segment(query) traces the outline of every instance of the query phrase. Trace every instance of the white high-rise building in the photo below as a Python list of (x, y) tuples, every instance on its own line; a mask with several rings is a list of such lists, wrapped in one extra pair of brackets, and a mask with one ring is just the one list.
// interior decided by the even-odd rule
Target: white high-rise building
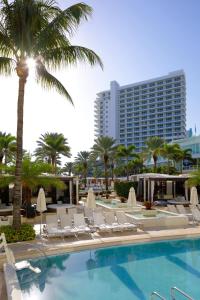
[(186, 88), (185, 75), (183, 70), (171, 72), (167, 75), (160, 77), (132, 84), (121, 86), (115, 81), (110, 82), (110, 89), (102, 92), (98, 93), (95, 102), (95, 136), (110, 136), (117, 140), (118, 144), (130, 145), (134, 144), (139, 153), (145, 145), (145, 141), (152, 136), (158, 136), (163, 138), (168, 142), (175, 140), (184, 138), (186, 135)]

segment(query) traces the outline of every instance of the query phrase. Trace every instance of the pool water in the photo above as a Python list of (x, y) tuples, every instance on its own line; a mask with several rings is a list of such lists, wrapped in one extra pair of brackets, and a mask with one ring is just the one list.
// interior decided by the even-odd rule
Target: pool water
[[(27, 299), (40, 300), (109, 300), (145, 300), (150, 299), (150, 295), (152, 291), (157, 291), (169, 300), (170, 287), (177, 286), (183, 290), (196, 300), (200, 299), (200, 239), (183, 240), (159, 242), (107, 248), (48, 257), (32, 260), (32, 264), (41, 268), (42, 274), (34, 274), (29, 270), (25, 270), (18, 272), (18, 276), (23, 295), (23, 300)], [(184, 299), (179, 297), (175, 299)]]
[[(157, 214), (154, 216), (152, 217), (155, 218), (166, 217), (177, 216), (174, 214), (169, 212), (161, 211), (157, 210)], [(128, 214), (134, 216), (136, 218), (141, 219), (145, 218), (149, 218), (152, 216), (148, 217), (149, 216), (144, 216), (142, 212), (140, 211), (134, 211), (136, 212), (132, 211), (134, 212), (128, 212)]]

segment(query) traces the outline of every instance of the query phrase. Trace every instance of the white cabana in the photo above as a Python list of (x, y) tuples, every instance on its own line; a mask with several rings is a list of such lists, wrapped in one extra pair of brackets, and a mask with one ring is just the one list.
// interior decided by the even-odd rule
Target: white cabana
[(92, 188), (89, 188), (87, 197), (86, 206), (89, 208), (95, 208), (96, 206), (95, 196)]
[(196, 187), (192, 187), (190, 193), (190, 201), (191, 205), (196, 206), (198, 203), (199, 205), (198, 196), (198, 195)]
[(127, 204), (128, 206), (135, 207), (137, 206), (136, 199), (135, 190), (132, 186), (129, 191), (128, 199)]
[(42, 218), (42, 213), (47, 210), (46, 203), (45, 193), (43, 188), (40, 188), (37, 199), (36, 211), (37, 209), (38, 213), (39, 211), (41, 216), (40, 223), (40, 234), (41, 234)]

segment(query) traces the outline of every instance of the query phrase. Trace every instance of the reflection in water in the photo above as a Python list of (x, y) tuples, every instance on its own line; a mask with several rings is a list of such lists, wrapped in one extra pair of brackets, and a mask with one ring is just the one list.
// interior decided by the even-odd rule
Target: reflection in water
[(32, 260), (31, 263), (34, 267), (38, 267), (41, 269), (41, 273), (37, 274), (33, 272), (29, 269), (25, 269), (17, 272), (18, 277), (22, 291), (25, 290), (25, 291), (30, 293), (32, 286), (36, 286), (41, 292), (44, 291), (46, 283), (50, 283), (52, 278), (59, 276), (62, 271), (66, 269), (65, 264), (65, 262), (69, 259), (70, 255), (71, 254), (67, 254), (54, 257), (56, 256), (41, 258), (36, 260)]

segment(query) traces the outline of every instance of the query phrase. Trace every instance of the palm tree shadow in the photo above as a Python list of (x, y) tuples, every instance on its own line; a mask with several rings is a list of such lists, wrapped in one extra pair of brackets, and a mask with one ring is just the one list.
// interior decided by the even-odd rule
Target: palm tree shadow
[(186, 263), (186, 262), (175, 256), (167, 256), (166, 258), (171, 262), (172, 262), (180, 267), (185, 271), (186, 271), (199, 278), (200, 278), (200, 272), (192, 267), (192, 266)]
[(111, 270), (120, 280), (137, 298), (141, 300), (145, 300), (146, 298), (141, 289), (140, 289), (132, 278), (124, 267), (117, 265), (113, 265), (111, 268)]

